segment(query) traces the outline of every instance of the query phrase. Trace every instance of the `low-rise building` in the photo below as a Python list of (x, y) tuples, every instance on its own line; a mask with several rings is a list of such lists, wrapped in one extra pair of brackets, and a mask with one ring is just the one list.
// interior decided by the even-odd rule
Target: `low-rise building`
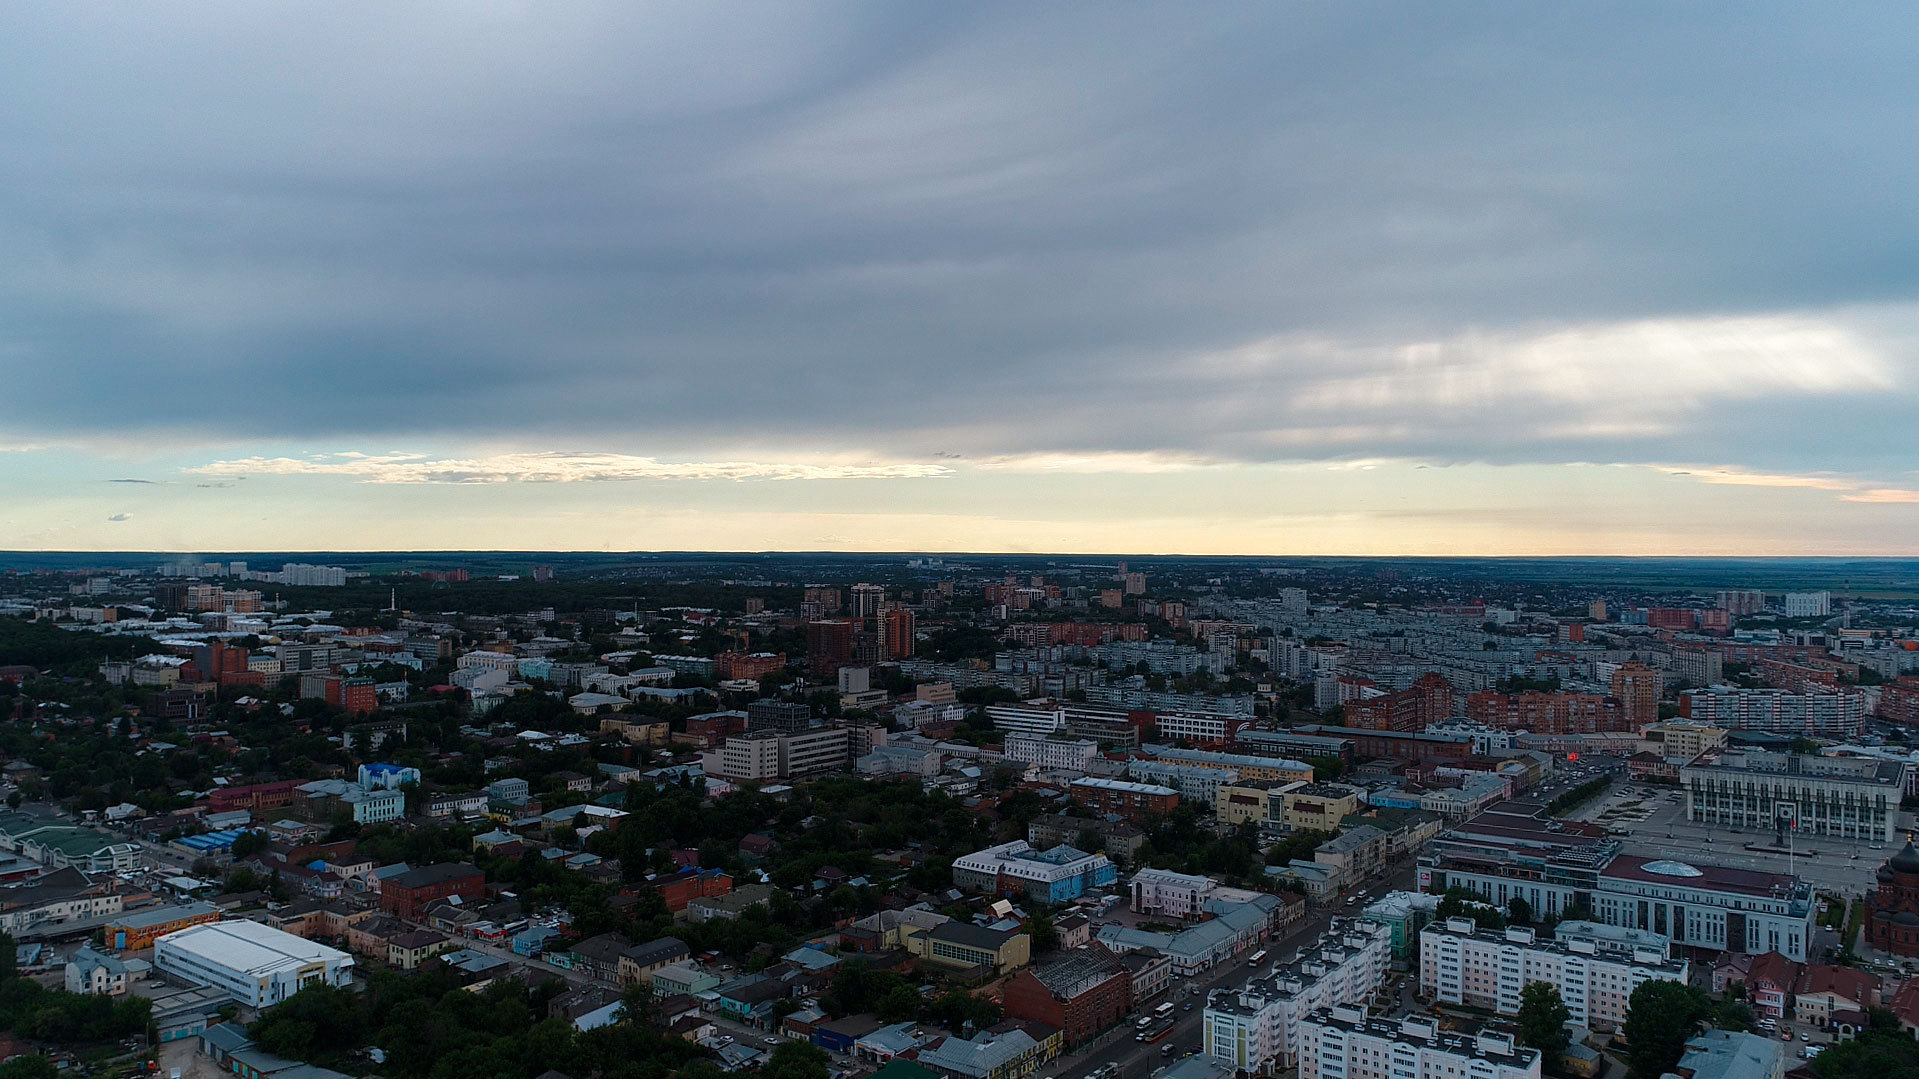
[(1218, 886), (1211, 878), (1148, 868), (1136, 872), (1129, 882), (1131, 908), (1134, 912), (1181, 919), (1190, 919), (1200, 917), (1204, 902)]
[(1384, 867), (1388, 846), (1386, 833), (1370, 825), (1361, 825), (1342, 832), (1315, 849), (1313, 860), (1333, 871), (1345, 883), (1358, 883), (1381, 871)]
[(76, 994), (99, 995), (120, 995), (127, 992), (130, 976), (128, 963), (116, 957), (98, 952), (84, 945), (73, 955), (64, 968), (64, 984), (67, 992)]
[(1031, 1074), (1039, 1068), (1043, 1052), (1041, 1043), (1022, 1030), (1017, 1028), (1001, 1032), (985, 1031), (968, 1038), (948, 1037), (921, 1049), (918, 1056), (918, 1064), (948, 1079), (1012, 1079)]
[(228, 921), (195, 926), (160, 937), (154, 944), (154, 968), (163, 974), (192, 984), (220, 989), (245, 1006), (261, 1010), (282, 1002), (310, 984), (323, 984), (341, 987), (351, 984), (354, 962), (348, 954), (251, 921)]
[(386, 959), (389, 966), (395, 969), (408, 971), (416, 969), (427, 959), (456, 947), (455, 942), (443, 934), (427, 930), (412, 930), (387, 939)]
[[(1145, 832), (1128, 822), (1060, 814), (1044, 814), (1033, 817), (1028, 826), (1027, 841), (1038, 849), (1048, 849), (1065, 844), (1091, 850), (1097, 847), (1110, 858), (1129, 863), (1145, 842)], [(1098, 839), (1098, 844), (1088, 845), (1086, 841), (1094, 836)]]
[(1002, 998), (1007, 1015), (1019, 1019), (1047, 1024), (1062, 1030), (1067, 1047), (1077, 1046), (1099, 1032), (1120, 1023), (1132, 1006), (1132, 976), (1117, 956), (1098, 944), (1055, 957), (1040, 967), (1024, 969), (1005, 985)]
[(1279, 812), (1275, 820), (1287, 829), (1297, 831), (1337, 831), (1341, 820), (1358, 812), (1367, 804), (1365, 792), (1349, 785), (1317, 782), (1291, 785), (1279, 792)]
[(1024, 895), (1043, 902), (1056, 904), (1070, 900), (1088, 891), (1113, 884), (1117, 879), (1117, 870), (1105, 855), (1087, 853), (1066, 845), (1039, 852), (1022, 840), (1015, 840), (962, 856), (952, 863), (955, 886), (966, 890), (1001, 895)]
[(1175, 789), (1182, 800), (1209, 806), (1215, 803), (1218, 787), (1236, 782), (1239, 773), (1229, 768), (1219, 768), (1169, 761), (1134, 759), (1127, 763), (1128, 779)]
[(1801, 972), (1793, 993), (1794, 1018), (1800, 1023), (1842, 1034), (1854, 1034), (1865, 1029), (1868, 1010), (1880, 1004), (1882, 989), (1878, 976), (1863, 969), (1827, 964), (1808, 964)]
[(1214, 917), (1174, 933), (1163, 933), (1110, 923), (1099, 927), (1094, 940), (1118, 954), (1149, 947), (1171, 957), (1180, 976), (1191, 975), (1228, 961), (1270, 938), (1289, 904), (1271, 894), (1257, 894), (1244, 902), (1211, 900), (1204, 909)]
[(1216, 821), (1231, 828), (1246, 823), (1262, 824), (1277, 823), (1283, 813), (1283, 805), (1279, 799), (1283, 791), (1299, 784), (1276, 780), (1242, 780), (1220, 785), (1215, 791), (1214, 811)]
[(936, 965), (962, 970), (977, 968), (986, 976), (1000, 975), (1026, 965), (1031, 959), (1031, 937), (1018, 929), (990, 929), (954, 919), (943, 922), (929, 929), (908, 931), (904, 942), (909, 951)]
[(619, 954), (616, 977), (621, 985), (650, 985), (656, 973), (662, 969), (685, 960), (691, 955), (690, 950), (684, 942), (674, 937), (665, 937), (626, 948)]
[(382, 909), (400, 918), (417, 919), (429, 903), (455, 896), (469, 902), (485, 896), (485, 876), (478, 868), (466, 863), (444, 863), (415, 869), (388, 878), (381, 882), (380, 901)]
[(1686, 1042), (1684, 1051), (1675, 1068), (1675, 1073), (1695, 1079), (1783, 1079), (1787, 1058), (1784, 1045), (1773, 1038), (1740, 1032), (1714, 1029), (1697, 1035)]
[(213, 903), (192, 902), (183, 904), (144, 908), (109, 920), (103, 928), (104, 940), (109, 947), (123, 951), (140, 950), (150, 947), (159, 937), (193, 926), (220, 921), (223, 914)]
[(688, 959), (658, 968), (651, 974), (651, 987), (655, 997), (664, 997), (680, 995), (695, 997), (719, 986), (723, 980), (699, 964)]
[(1129, 973), (1132, 983), (1132, 998), (1136, 1006), (1141, 1002), (1154, 998), (1174, 982), (1177, 972), (1171, 958), (1151, 948), (1142, 948), (1127, 952), (1119, 957)]

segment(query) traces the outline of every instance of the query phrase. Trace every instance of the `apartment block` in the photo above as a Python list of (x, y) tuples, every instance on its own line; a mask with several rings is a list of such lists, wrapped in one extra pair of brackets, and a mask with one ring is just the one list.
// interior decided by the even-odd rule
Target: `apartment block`
[(1541, 1079), (1541, 1053), (1516, 1045), (1513, 1034), (1483, 1028), (1474, 1034), (1441, 1029), (1436, 1019), (1426, 1016), (1409, 1016), (1397, 1019), (1371, 1018), (1363, 1008), (1339, 1007), (1317, 1011), (1302, 1022), (1299, 1079)]
[(1336, 917), (1325, 933), (1294, 960), (1265, 974), (1255, 971), (1244, 986), (1211, 990), (1202, 1018), (1203, 1050), (1213, 1063), (1230, 1070), (1271, 1073), (1300, 1065), (1301, 1025), (1312, 1012), (1332, 1006), (1363, 1002), (1380, 988), (1391, 962), (1392, 929), (1383, 923)]
[(1688, 962), (1670, 957), (1668, 947), (1581, 937), (1565, 940), (1539, 939), (1532, 929), (1480, 930), (1471, 919), (1454, 918), (1427, 926), (1420, 934), (1420, 981), (1422, 992), (1438, 1002), (1487, 1009), (1506, 1016), (1517, 1016), (1523, 986), (1542, 981), (1557, 986), (1575, 1024), (1606, 1032), (1622, 1027), (1631, 993), (1643, 983), (1656, 980), (1686, 982)]
[(1075, 780), (1068, 790), (1075, 801), (1087, 807), (1097, 815), (1116, 814), (1136, 824), (1170, 812), (1179, 802), (1179, 793), (1174, 789), (1158, 785), (1092, 777)]

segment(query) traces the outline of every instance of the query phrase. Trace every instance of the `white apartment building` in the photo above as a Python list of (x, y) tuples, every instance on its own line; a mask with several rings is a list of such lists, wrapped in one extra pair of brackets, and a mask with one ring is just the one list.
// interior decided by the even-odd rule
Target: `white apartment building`
[(775, 730), (749, 732), (729, 737), (718, 755), (718, 773), (731, 781), (762, 781), (780, 778), (780, 737)]
[(1225, 768), (1214, 768), (1163, 761), (1135, 759), (1127, 763), (1127, 776), (1136, 781), (1168, 787), (1178, 791), (1183, 801), (1212, 805), (1216, 800), (1219, 786), (1232, 784), (1238, 777), (1238, 771)]
[(511, 653), (487, 650), (477, 650), (462, 654), (456, 662), (456, 668), (501, 671), (512, 677), (518, 677), (521, 657)]
[(1539, 940), (1531, 929), (1480, 930), (1471, 919), (1454, 918), (1427, 926), (1420, 934), (1420, 982), (1422, 993), (1441, 1003), (1486, 1008), (1506, 1016), (1517, 1016), (1523, 987), (1533, 982), (1547, 982), (1557, 987), (1576, 1024), (1605, 1032), (1623, 1026), (1630, 995), (1644, 981), (1686, 981), (1688, 962), (1669, 956), (1669, 946), (1628, 945), (1593, 939)]
[(1788, 593), (1784, 595), (1783, 606), (1784, 614), (1788, 617), (1825, 617), (1831, 614), (1830, 592)]
[(1211, 878), (1149, 868), (1138, 871), (1129, 882), (1131, 907), (1134, 912), (1154, 914), (1183, 919), (1195, 918), (1201, 913), (1204, 902), (1218, 886)]
[(1687, 720), (1726, 728), (1841, 738), (1855, 737), (1861, 730), (1867, 713), (1865, 694), (1850, 690), (1794, 693), (1779, 689), (1747, 689), (1716, 685), (1707, 689), (1687, 691), (1680, 698), (1680, 715)]
[(851, 734), (846, 728), (827, 727), (781, 735), (783, 776), (794, 777), (845, 770), (850, 760)]
[(766, 729), (730, 736), (719, 752), (706, 754), (708, 770), (733, 781), (763, 781), (771, 779), (796, 777), (845, 770), (851, 758), (852, 736), (848, 728), (827, 727), (789, 733)]
[(1085, 771), (1098, 752), (1097, 744), (1091, 741), (1058, 739), (1023, 731), (1015, 731), (1007, 735), (1004, 744), (1005, 755), (1012, 760), (1035, 765), (1048, 770)]
[(1247, 725), (1247, 716), (1195, 711), (1161, 712), (1154, 721), (1161, 740), (1172, 741), (1183, 739), (1196, 744), (1215, 744), (1230, 742), (1240, 727)]
[(1907, 781), (1906, 762), (1858, 757), (1831, 757), (1729, 749), (1702, 757), (1679, 770), (1686, 793), (1688, 819), (1765, 830), (1771, 830), (1783, 822), (1799, 834), (1891, 842)]
[(312, 983), (342, 987), (351, 984), (354, 961), (349, 954), (255, 922), (239, 920), (202, 924), (159, 937), (154, 944), (154, 966), (161, 973), (196, 985), (223, 990), (239, 1003), (258, 1009), (278, 1004)]
[(1300, 1025), (1299, 1079), (1541, 1079), (1541, 1056), (1537, 1050), (1517, 1046), (1512, 1035), (1487, 1029), (1471, 1034), (1441, 1029), (1431, 1016), (1407, 1016), (1399, 1019), (1371, 1018), (1362, 1007), (1336, 1007), (1313, 1012)]
[(1039, 700), (1017, 703), (994, 704), (986, 706), (985, 715), (996, 729), (1038, 735), (1052, 734), (1060, 730), (1065, 722), (1064, 708), (1057, 701)]
[(1215, 989), (1208, 996), (1202, 1027), (1205, 1053), (1220, 1067), (1271, 1073), (1300, 1064), (1301, 1026), (1308, 1014), (1331, 1006), (1362, 1002), (1378, 990), (1391, 963), (1392, 927), (1378, 922), (1336, 917), (1317, 943), (1303, 950), (1292, 962), (1276, 967), (1270, 975), (1253, 977), (1242, 987)]

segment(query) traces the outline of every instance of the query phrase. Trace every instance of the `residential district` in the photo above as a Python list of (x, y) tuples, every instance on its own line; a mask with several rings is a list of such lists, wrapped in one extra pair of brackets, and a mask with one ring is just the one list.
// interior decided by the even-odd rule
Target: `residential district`
[(437, 564), (421, 556), (323, 563), (103, 557), (100, 565), (13, 569), (0, 584), (0, 1075), (141, 1074), (257, 1079), (689, 1076), (756, 1071), (783, 1079), (1539, 1079), (1542, 1075), (1705, 1079), (1914, 1074), (1919, 1005), (1919, 850), (1908, 838), (1919, 781), (1919, 608), (1860, 590), (1504, 577), (1496, 566), (1262, 560), (710, 557)]

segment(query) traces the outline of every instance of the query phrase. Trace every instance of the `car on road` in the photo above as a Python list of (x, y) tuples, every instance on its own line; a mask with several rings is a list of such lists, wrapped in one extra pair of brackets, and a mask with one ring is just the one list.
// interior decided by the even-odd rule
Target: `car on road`
[(1182, 1011), (1187, 1012), (1191, 1012), (1194, 1008), (1194, 1003), (1188, 1002), (1182, 1006)]
[(1162, 1057), (1172, 1057), (1177, 1047), (1170, 1042), (1161, 1046), (1161, 1053)]
[(762, 1038), (762, 1043), (771, 1046), (777, 1046), (780, 1042), (779, 1038), (772, 1036), (766, 1036)]

